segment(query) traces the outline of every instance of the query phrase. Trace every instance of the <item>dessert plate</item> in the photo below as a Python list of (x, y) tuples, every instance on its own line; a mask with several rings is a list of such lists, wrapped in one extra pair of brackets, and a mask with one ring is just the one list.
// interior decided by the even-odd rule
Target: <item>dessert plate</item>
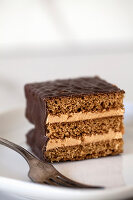
[[(57, 200), (66, 199), (103, 199), (123, 199), (133, 197), (133, 144), (132, 146), (133, 138), (133, 104), (126, 104), (125, 125), (125, 134), (124, 138), (125, 142), (124, 148), (125, 150), (123, 154), (118, 156), (102, 158), (73, 162), (58, 163), (54, 164), (57, 169), (66, 176), (77, 181), (88, 184), (99, 185), (107, 187), (103, 190), (70, 189), (37, 184), (33, 183), (29, 180), (27, 176), (28, 170), (28, 166), (24, 159), (20, 155), (13, 151), (1, 145), (0, 146), (0, 191), (5, 192), (12, 195), (17, 196), (17, 198), (24, 198), (37, 200), (38, 199), (42, 200), (47, 199), (59, 199)], [(18, 108), (18, 109), (3, 113), (0, 114), (0, 136), (13, 142), (23, 146), (25, 148), (29, 149), (25, 141), (25, 135), (33, 126), (25, 119), (24, 114), (24, 108)]]

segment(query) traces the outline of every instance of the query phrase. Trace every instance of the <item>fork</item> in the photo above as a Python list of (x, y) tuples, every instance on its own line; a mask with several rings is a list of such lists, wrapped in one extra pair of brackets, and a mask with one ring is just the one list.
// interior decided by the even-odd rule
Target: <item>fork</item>
[(99, 186), (86, 185), (72, 180), (66, 177), (56, 170), (54, 166), (51, 164), (45, 161), (42, 161), (40, 160), (25, 149), (22, 147), (9, 141), (4, 139), (0, 137), (0, 144), (1, 144), (17, 152), (24, 157), (24, 158), (27, 162), (29, 166), (29, 170), (28, 175), (31, 180), (36, 183), (45, 184), (55, 186), (61, 186), (73, 188), (82, 188), (99, 189), (103, 189), (103, 187)]

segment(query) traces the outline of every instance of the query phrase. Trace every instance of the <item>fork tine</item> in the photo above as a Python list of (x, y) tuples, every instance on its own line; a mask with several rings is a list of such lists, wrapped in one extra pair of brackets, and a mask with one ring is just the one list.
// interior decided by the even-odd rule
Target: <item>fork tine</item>
[(66, 177), (59, 173), (58, 177), (61, 181), (62, 180), (67, 183), (71, 185), (71, 187), (73, 187), (77, 188), (75, 187), (80, 188), (84, 188), (97, 189), (102, 189), (105, 187), (97, 186), (93, 186), (80, 183), (72, 180)]
[(66, 187), (71, 187), (73, 186), (69, 183), (65, 181), (58, 176), (53, 176), (55, 177), (50, 178), (50, 181), (52, 181), (61, 186)]
[[(51, 178), (47, 180), (47, 184), (49, 185), (58, 186), (60, 185), (52, 179)], [(45, 183), (45, 182), (44, 181), (44, 183)]]

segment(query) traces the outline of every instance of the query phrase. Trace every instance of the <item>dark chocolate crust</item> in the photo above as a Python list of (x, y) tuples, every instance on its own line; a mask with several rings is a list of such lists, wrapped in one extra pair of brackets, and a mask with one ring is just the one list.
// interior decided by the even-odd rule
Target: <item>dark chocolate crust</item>
[(46, 119), (47, 116), (46, 101), (42, 100), (44, 99), (42, 98), (38, 95), (34, 93), (32, 89), (31, 90), (30, 85), (26, 85), (25, 88), (26, 104), (27, 104), (26, 107), (26, 112), (25, 114), (28, 120), (32, 123), (45, 134), (45, 126), (44, 126)]
[(42, 160), (46, 160), (45, 156), (44, 158), (44, 154), (46, 147), (46, 146), (48, 139), (44, 134), (43, 135), (41, 130), (33, 129), (32, 129), (27, 133), (26, 137), (27, 139), (27, 143), (30, 147), (32, 151), (33, 152), (34, 152), (36, 156), (40, 158)]
[(107, 82), (104, 80), (96, 76), (97, 77), (87, 77), (71, 79), (67, 79), (51, 81), (38, 83), (33, 83), (25, 85), (25, 90), (29, 90), (29, 88), (32, 92), (33, 93), (37, 95), (41, 98), (43, 99), (47, 99), (53, 97), (73, 96), (77, 96), (104, 93), (110, 93), (119, 92), (124, 93), (124, 91), (120, 89), (116, 86)]

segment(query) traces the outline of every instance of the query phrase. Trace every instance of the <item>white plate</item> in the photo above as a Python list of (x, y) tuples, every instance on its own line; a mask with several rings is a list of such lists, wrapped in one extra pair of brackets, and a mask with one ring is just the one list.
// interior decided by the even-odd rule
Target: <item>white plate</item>
[[(57, 169), (62, 173), (67, 176), (73, 179), (87, 184), (102, 185), (107, 188), (104, 190), (79, 190), (65, 188), (55, 187), (31, 183), (27, 176), (28, 170), (28, 166), (24, 159), (20, 155), (4, 146), (0, 145), (0, 191), (7, 192), (13, 195), (18, 195), (18, 197), (23, 197), (31, 199), (59, 199), (57, 200), (66, 199), (107, 199), (124, 199), (133, 196), (133, 104), (126, 106), (126, 113), (125, 122), (126, 126), (124, 154), (118, 156), (94, 159), (84, 161), (70, 162), (54, 164)], [(24, 118), (24, 109), (20, 108), (0, 115), (0, 136), (28, 148), (25, 143), (25, 133), (33, 126)]]

